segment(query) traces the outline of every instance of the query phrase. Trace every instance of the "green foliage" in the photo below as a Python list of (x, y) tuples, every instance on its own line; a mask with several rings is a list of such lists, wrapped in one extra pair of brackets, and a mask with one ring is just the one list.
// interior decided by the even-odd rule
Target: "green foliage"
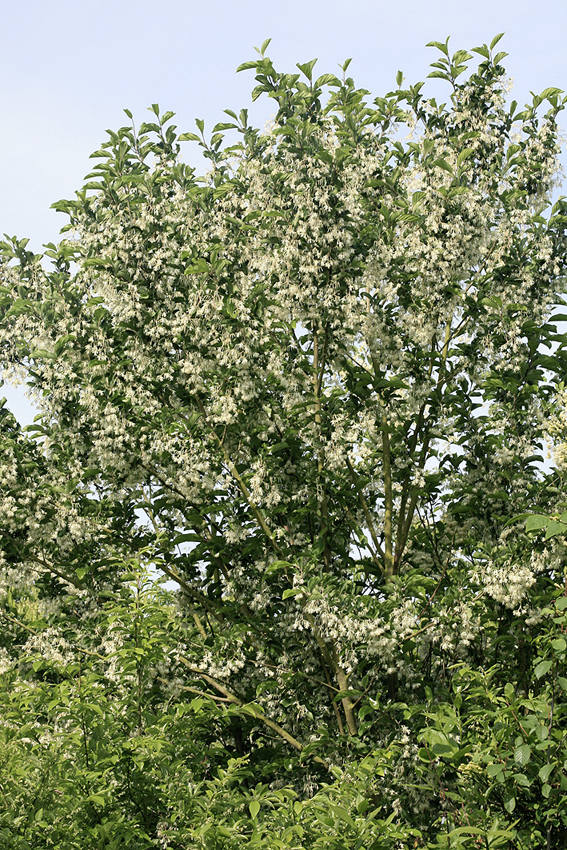
[(394, 839), (413, 834), (392, 823), (393, 817), (379, 817), (380, 807), (369, 808), (376, 777), (388, 768), (389, 757), (367, 757), (345, 771), (336, 769), (317, 793), (302, 800), (290, 787), (277, 790), (258, 782), (250, 757), (230, 757), (221, 742), (229, 727), (229, 719), (207, 695), (192, 696), (192, 689), (181, 684), (171, 663), (183, 639), (175, 622), (176, 601), (137, 565), (137, 574), (123, 574), (123, 592), (109, 599), (80, 635), (91, 648), (68, 646), (65, 658), (47, 659), (44, 646), (22, 658), (17, 678), (14, 670), (3, 674), (0, 783), (7, 806), (0, 811), (0, 835), (5, 848), (83, 847), (86, 839), (91, 847), (187, 847), (340, 847), (346, 836), (356, 847), (389, 847)]
[[(559, 150), (557, 119), (565, 104), (558, 89), (548, 88), (522, 109), (508, 104), (498, 35), (490, 45), (450, 53), (448, 42), (431, 42), (440, 54), (430, 75), (450, 83), (447, 103), (439, 103), (397, 73), (397, 89), (373, 100), (346, 75), (315, 74), (315, 59), (281, 74), (266, 54), (269, 41), (241, 69), (256, 72), (252, 100), (265, 95), (275, 100), (275, 123), (263, 133), (250, 125), (246, 108), (211, 129), (178, 135), (170, 113), (151, 106), (151, 121), (110, 132), (80, 193), (54, 206), (69, 216), (61, 242), (37, 256), (15, 237), (0, 244), (0, 354), (4, 377), (25, 379), (42, 413), (23, 432), (7, 409), (0, 407), (0, 840), (6, 848), (339, 848), (564, 847), (567, 832), (566, 629), (564, 474), (567, 463), (564, 342), (555, 312), (565, 273), (567, 205), (562, 198), (551, 204)], [(180, 158), (183, 142), (200, 144), (211, 170), (201, 179)], [(557, 465), (549, 473), (542, 464), (544, 446), (553, 444)]]

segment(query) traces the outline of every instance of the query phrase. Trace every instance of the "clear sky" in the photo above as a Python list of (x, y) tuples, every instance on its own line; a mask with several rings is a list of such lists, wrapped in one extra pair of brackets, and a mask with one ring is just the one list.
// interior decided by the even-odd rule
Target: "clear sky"
[[(394, 88), (396, 71), (402, 70), (409, 84), (425, 78), (436, 53), (425, 43), (451, 36), (450, 47), (455, 50), (490, 42), (496, 33), (506, 32), (498, 48), (510, 53), (504, 63), (514, 82), (514, 98), (523, 104), (530, 94), (553, 85), (567, 90), (567, 0), (342, 0), (83, 0), (0, 0), (4, 38), (0, 55), (0, 97), (4, 127), (0, 140), (0, 232), (30, 238), (31, 247), (38, 252), (47, 241), (56, 241), (65, 217), (49, 208), (56, 199), (73, 196), (90, 169), (89, 154), (104, 141), (106, 128), (115, 129), (128, 121), (121, 110), (129, 107), (138, 123), (145, 120), (150, 103), (175, 111), (179, 131), (194, 131), (194, 118), (204, 118), (208, 128), (223, 118), (223, 109), (249, 107), (253, 72), (234, 73), (238, 64), (255, 57), (254, 47), (272, 37), (268, 53), (279, 70), (293, 71), (296, 63), (318, 57), (318, 72), (337, 72), (337, 64), (352, 56), (349, 74), (376, 97)], [(4, 386), (0, 390), (22, 423), (31, 421), (33, 413), (19, 394)], [(272, 111), (269, 101), (250, 111), (257, 124), (263, 125)], [(197, 165), (199, 155), (186, 152), (185, 158)]]

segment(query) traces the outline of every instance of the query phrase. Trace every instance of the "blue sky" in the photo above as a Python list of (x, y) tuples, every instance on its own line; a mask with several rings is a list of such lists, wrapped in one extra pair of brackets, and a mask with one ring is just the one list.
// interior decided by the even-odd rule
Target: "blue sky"
[[(179, 131), (194, 130), (194, 118), (203, 118), (209, 128), (223, 117), (223, 109), (249, 107), (253, 73), (235, 73), (237, 65), (255, 56), (254, 46), (271, 37), (269, 54), (278, 69), (292, 71), (297, 63), (317, 57), (319, 73), (337, 71), (337, 64), (352, 56), (349, 74), (376, 97), (395, 87), (396, 70), (401, 69), (409, 83), (424, 79), (435, 53), (426, 43), (451, 36), (450, 48), (470, 48), (490, 41), (497, 32), (507, 33), (498, 47), (510, 53), (504, 63), (514, 81), (514, 98), (521, 102), (549, 85), (567, 89), (567, 3), (563, 0), (354, 0), (347, 3), (333, 0), (239, 0), (159, 0), (4, 0), (1, 7), (4, 36), (0, 60), (0, 99), (5, 129), (0, 136), (0, 232), (28, 238), (37, 252), (45, 242), (56, 241), (65, 217), (49, 208), (56, 199), (73, 196), (90, 169), (89, 155), (105, 139), (105, 128), (115, 129), (127, 122), (122, 110), (129, 107), (140, 124), (151, 102), (175, 111)], [(34, 412), (19, 393), (3, 386), (0, 390), (22, 423), (30, 422)], [(271, 113), (271, 103), (259, 103), (250, 113), (261, 126)], [(198, 154), (187, 151), (185, 159), (198, 165)]]

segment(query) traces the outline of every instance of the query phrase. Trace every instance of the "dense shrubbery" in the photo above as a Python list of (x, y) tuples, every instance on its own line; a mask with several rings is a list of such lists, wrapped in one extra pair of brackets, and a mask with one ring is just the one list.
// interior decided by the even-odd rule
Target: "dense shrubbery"
[[(313, 63), (299, 66), (300, 74), (279, 74), (263, 53), (247, 66), (278, 112), (265, 133), (248, 126), (246, 109), (205, 134), (179, 136), (156, 105), (154, 122), (111, 133), (82, 192), (57, 206), (70, 216), (62, 243), (48, 246), (49, 269), (17, 239), (2, 243), (0, 341), (5, 377), (26, 379), (43, 414), (23, 433), (7, 409), (1, 410), (2, 635), (0, 639), (0, 836), (6, 848), (233, 848), (564, 847), (567, 834), (566, 650), (567, 580), (563, 540), (564, 362), (554, 310), (564, 288), (566, 203), (549, 201), (557, 174), (559, 90), (549, 89), (523, 109), (507, 104), (502, 54), (492, 55), (497, 38), (469, 74), (470, 54), (441, 45), (433, 74), (449, 83), (447, 105), (423, 96), (421, 83), (370, 102), (346, 75), (313, 77)], [(180, 141), (197, 139), (212, 165), (202, 180), (179, 159)], [(544, 448), (556, 444), (554, 470), (541, 464)], [(230, 129), (241, 141), (224, 142)]]

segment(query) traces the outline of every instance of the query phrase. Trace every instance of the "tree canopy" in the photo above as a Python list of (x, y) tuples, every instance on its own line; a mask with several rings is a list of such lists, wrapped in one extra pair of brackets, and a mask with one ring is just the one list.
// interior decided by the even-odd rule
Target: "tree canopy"
[[(246, 108), (212, 128), (177, 135), (172, 113), (152, 107), (152, 121), (109, 133), (77, 198), (54, 205), (69, 217), (60, 241), (38, 256), (16, 237), (1, 243), (0, 350), (5, 380), (25, 380), (41, 412), (33, 426), (21, 429), (7, 408), (1, 408), (0, 785), (0, 834), (6, 847), (237, 848), (563, 847), (567, 836), (566, 644), (567, 602), (564, 532), (565, 359), (559, 309), (565, 286), (567, 201), (552, 199), (559, 170), (558, 117), (566, 102), (558, 88), (548, 88), (524, 107), (510, 101), (498, 35), (491, 44), (453, 54), (439, 41), (431, 75), (447, 85), (445, 103), (397, 76), (397, 89), (374, 99), (346, 74), (315, 76), (315, 61), (297, 65), (298, 73), (278, 73), (263, 49), (239, 70), (255, 71), (253, 98), (272, 97), (276, 115), (264, 131), (249, 125)], [(182, 161), (181, 144), (199, 143), (211, 167), (203, 178)]]

